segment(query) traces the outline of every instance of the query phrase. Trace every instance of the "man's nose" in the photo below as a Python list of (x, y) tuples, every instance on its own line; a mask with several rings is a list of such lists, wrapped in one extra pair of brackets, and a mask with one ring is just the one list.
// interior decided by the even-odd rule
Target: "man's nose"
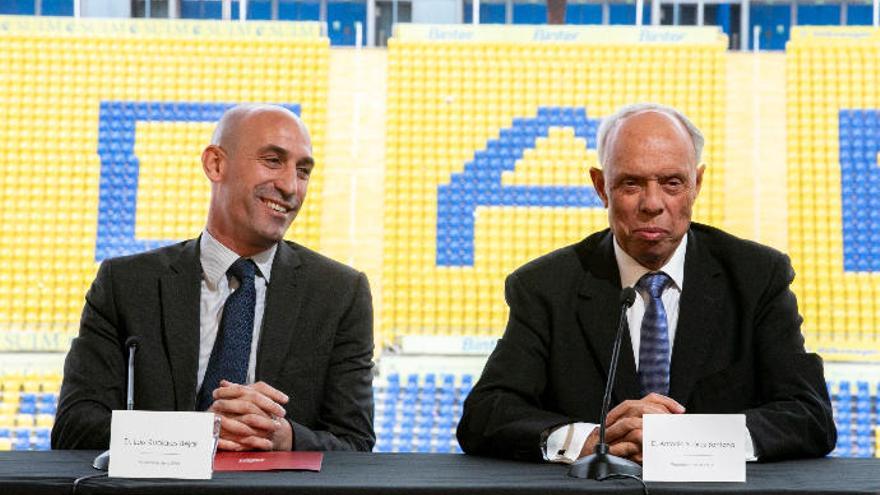
[(656, 181), (652, 180), (647, 182), (643, 192), (640, 208), (643, 212), (656, 215), (662, 212), (664, 208), (664, 204), (662, 198), (663, 193), (661, 185)]
[(297, 192), (298, 184), (298, 179), (295, 167), (290, 172), (285, 168), (279, 176), (274, 182), (276, 188), (285, 198), (289, 198)]

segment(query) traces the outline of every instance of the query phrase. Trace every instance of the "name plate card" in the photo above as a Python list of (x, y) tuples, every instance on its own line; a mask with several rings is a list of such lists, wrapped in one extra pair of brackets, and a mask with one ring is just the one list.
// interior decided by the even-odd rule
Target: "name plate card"
[(219, 424), (213, 413), (199, 412), (172, 412), (112, 410), (109, 477), (144, 478), (211, 479)]
[(746, 433), (745, 416), (741, 414), (652, 414), (643, 416), (643, 481), (706, 482), (746, 482), (745, 438)]

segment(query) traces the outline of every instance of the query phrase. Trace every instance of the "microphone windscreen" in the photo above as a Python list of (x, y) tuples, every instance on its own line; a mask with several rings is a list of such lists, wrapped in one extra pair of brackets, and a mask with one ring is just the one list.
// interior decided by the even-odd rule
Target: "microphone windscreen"
[(628, 308), (632, 306), (635, 300), (636, 296), (636, 291), (631, 287), (627, 287), (622, 290), (620, 297), (620, 304), (624, 307)]
[(139, 336), (131, 336), (126, 339), (125, 344), (125, 349), (129, 349), (133, 347), (137, 348), (139, 345), (141, 340)]

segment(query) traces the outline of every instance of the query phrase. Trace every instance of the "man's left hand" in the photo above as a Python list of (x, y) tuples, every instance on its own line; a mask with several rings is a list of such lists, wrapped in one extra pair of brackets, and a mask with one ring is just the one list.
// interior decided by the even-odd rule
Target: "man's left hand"
[(612, 451), (619, 450), (623, 454), (616, 454), (638, 463), (642, 463), (642, 442), (643, 414), (681, 414), (685, 412), (685, 408), (672, 398), (659, 394), (651, 393), (638, 400), (628, 400), (619, 404), (608, 413), (606, 425), (609, 445)]
[(240, 385), (222, 379), (219, 387), (213, 391), (214, 402), (208, 410), (221, 417), (221, 429), (218, 449), (239, 451), (248, 450), (291, 450), (293, 442), (293, 434), (290, 423), (285, 419), (286, 411), (283, 406), (289, 400), (286, 395), (264, 382), (258, 382), (251, 385)]

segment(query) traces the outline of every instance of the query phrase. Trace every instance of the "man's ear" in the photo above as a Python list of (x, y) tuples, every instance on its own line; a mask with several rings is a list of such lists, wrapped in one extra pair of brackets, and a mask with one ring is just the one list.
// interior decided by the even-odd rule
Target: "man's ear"
[(224, 150), (217, 145), (211, 144), (204, 149), (201, 157), (203, 170), (207, 178), (212, 182), (217, 182), (221, 181), (225, 173), (226, 167), (226, 156)]
[(695, 197), (700, 191), (702, 183), (703, 177), (704, 172), (706, 167), (705, 164), (698, 167), (696, 173), (696, 186)]
[(601, 169), (595, 167), (591, 167), (589, 172), (596, 192), (602, 201), (605, 208), (607, 208), (609, 203), (605, 189), (605, 180), (603, 172)]

